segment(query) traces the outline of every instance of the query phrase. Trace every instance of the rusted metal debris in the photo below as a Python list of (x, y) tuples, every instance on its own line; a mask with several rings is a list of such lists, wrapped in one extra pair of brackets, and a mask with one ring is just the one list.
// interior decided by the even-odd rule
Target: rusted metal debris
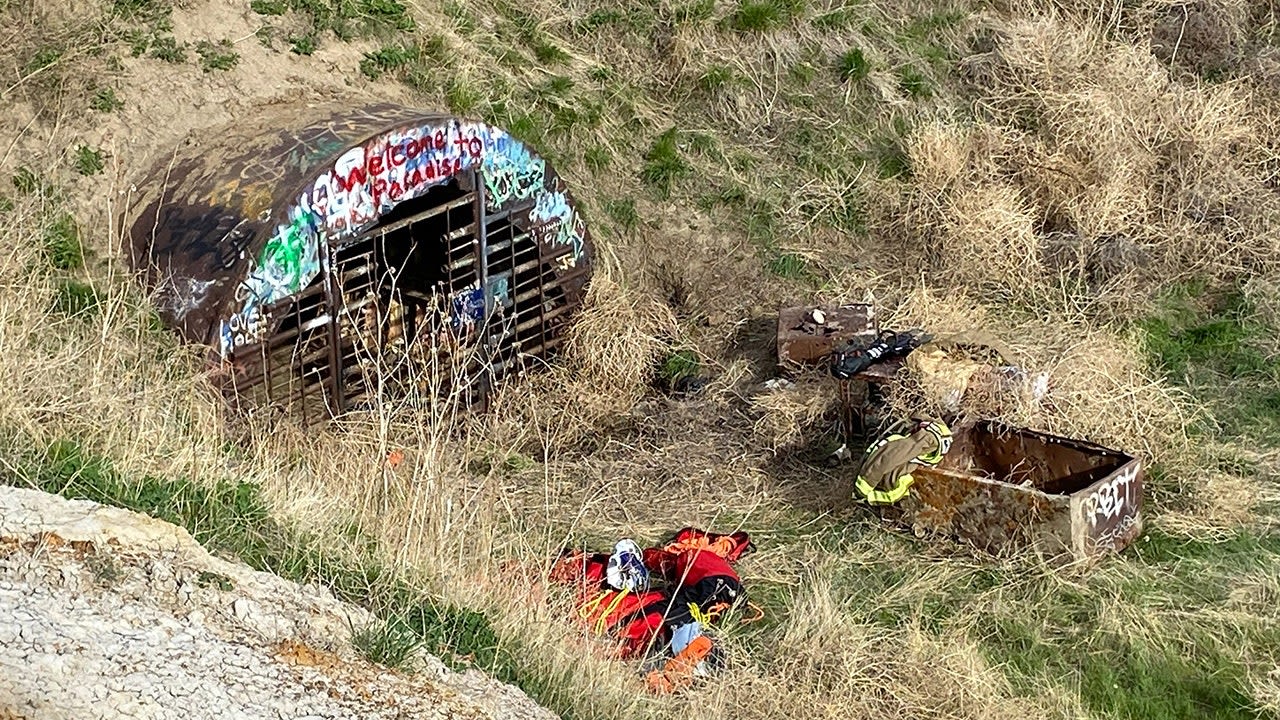
[(819, 364), (827, 359), (836, 347), (860, 339), (873, 339), (877, 333), (877, 325), (873, 306), (869, 304), (851, 304), (839, 306), (801, 306), (784, 308), (779, 311), (777, 339), (778, 365), (786, 370)]
[(1137, 458), (1097, 445), (1030, 430), (1009, 428), (987, 420), (956, 428), (952, 449), (938, 467), (913, 470), (915, 480), (910, 497), (902, 502), (902, 521), (920, 532), (940, 533), (999, 555), (1032, 544), (1051, 555), (1067, 554), (1083, 560), (1125, 548), (1143, 531), (1143, 467)]
[(358, 108), (304, 108), (248, 120), (189, 139), (138, 185), (144, 199), (131, 230), (132, 262), (155, 295), (162, 318), (186, 339), (209, 346), (209, 362), (219, 368), (229, 396), (240, 402), (280, 404), (302, 411), (339, 413), (355, 406), (394, 381), (428, 386), (434, 392), (455, 389), (482, 400), (495, 380), (554, 353), (563, 340), (562, 331), (581, 303), (592, 268), (593, 251), (589, 234), (562, 179), (531, 149), (499, 128), (387, 104)]

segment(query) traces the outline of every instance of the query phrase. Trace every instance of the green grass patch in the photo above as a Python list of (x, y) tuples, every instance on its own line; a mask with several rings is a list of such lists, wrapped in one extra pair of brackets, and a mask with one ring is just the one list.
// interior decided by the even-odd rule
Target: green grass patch
[(901, 142), (895, 138), (882, 138), (872, 143), (869, 149), (863, 154), (863, 160), (872, 163), (876, 167), (878, 176), (883, 179), (899, 178), (904, 179), (909, 179), (912, 173), (909, 156), (906, 152)]
[(1209, 405), (1223, 432), (1280, 443), (1280, 362), (1266, 349), (1273, 344), (1277, 330), (1262, 319), (1240, 290), (1234, 287), (1209, 288), (1202, 283), (1192, 283), (1167, 288), (1156, 297), (1154, 313), (1134, 324), (1152, 367), (1170, 380), (1188, 388)]
[(633, 199), (628, 198), (619, 200), (606, 200), (604, 204), (605, 212), (615, 224), (626, 231), (633, 231), (639, 224), (639, 214)]
[(594, 172), (601, 172), (609, 168), (612, 162), (612, 158), (610, 153), (606, 147), (599, 145), (595, 145), (584, 151), (584, 161), (589, 169)]
[(39, 72), (54, 65), (61, 59), (63, 52), (60, 48), (46, 46), (38, 49), (24, 65), (22, 69), (24, 75), (31, 75)]
[(90, 102), (90, 108), (98, 112), (107, 113), (115, 112), (122, 108), (124, 103), (118, 96), (114, 88), (99, 88), (94, 94)]
[[(1227, 570), (1246, 571), (1265, 567), (1280, 558), (1280, 534), (1266, 534), (1253, 530), (1239, 530), (1224, 539), (1208, 539), (1171, 535), (1154, 528), (1145, 532), (1142, 541), (1133, 545), (1133, 551), (1142, 563), (1154, 566), (1166, 566), (1175, 571), (1180, 564), (1193, 563), (1219, 571)], [(1184, 567), (1181, 571), (1195, 576), (1200, 573)]]
[(730, 88), (739, 84), (741, 80), (735, 70), (731, 66), (720, 64), (712, 64), (706, 68), (699, 77), (697, 82), (699, 89), (706, 93), (713, 94)]
[(235, 52), (230, 40), (224, 39), (216, 43), (207, 40), (203, 40), (197, 43), (195, 48), (197, 53), (201, 58), (200, 65), (205, 72), (222, 71), (230, 70), (238, 64), (240, 57), (239, 53)]
[(341, 42), (370, 37), (386, 38), (416, 30), (416, 24), (407, 6), (398, 0), (252, 0), (250, 7), (254, 12), (267, 17), (278, 17), (290, 12), (296, 13), (302, 20), (305, 29), (289, 38), (293, 52), (308, 56), (317, 49), (322, 37), (329, 33)]
[(418, 651), (426, 642), (424, 637), (397, 615), (393, 615), (354, 632), (352, 636), (352, 644), (369, 661), (394, 669), (409, 670), (410, 664)]
[(1016, 688), (1026, 693), (1039, 693), (1044, 682), (1078, 683), (1080, 699), (1087, 709), (1106, 717), (1129, 718), (1159, 718), (1173, 720), (1252, 718), (1257, 716), (1248, 697), (1242, 668), (1232, 661), (1207, 638), (1196, 644), (1196, 653), (1188, 654), (1139, 633), (1125, 637), (1103, 632), (1087, 632), (1082, 629), (1097, 625), (1097, 609), (1086, 604), (1073, 607), (1079, 618), (1076, 624), (1041, 625), (1005, 619), (992, 622), (986, 645), (990, 658), (1004, 665)]
[(767, 269), (773, 274), (779, 277), (792, 280), (800, 280), (807, 279), (810, 275), (807, 261), (800, 255), (790, 252), (773, 250), (770, 254), (766, 264)]
[(641, 179), (658, 193), (663, 198), (669, 198), (675, 183), (692, 172), (692, 168), (685, 158), (678, 141), (679, 136), (677, 128), (672, 127), (657, 137), (644, 157), (644, 162), (640, 175)]
[(103, 300), (102, 296), (98, 292), (92, 285), (74, 280), (62, 280), (56, 287), (54, 299), (54, 311), (69, 317), (91, 316), (97, 312)]
[[(818, 72), (816, 67), (810, 61), (801, 61), (791, 65), (788, 69), (788, 74), (789, 78), (802, 87), (808, 87), (817, 78)], [(793, 103), (802, 106), (808, 107), (805, 95), (798, 95), (788, 99)]]
[(464, 116), (470, 116), (480, 107), (483, 100), (483, 94), (477, 87), (465, 78), (456, 77), (448, 79), (445, 90), (445, 102), (455, 115)]
[(695, 0), (694, 2), (682, 4), (672, 8), (672, 18), (675, 23), (682, 25), (698, 25), (707, 23), (714, 16), (715, 6), (715, 0)]
[(696, 376), (700, 372), (701, 366), (700, 358), (694, 351), (687, 349), (681, 349), (672, 353), (665, 358), (658, 370), (659, 378), (670, 388), (683, 379)]
[(289, 9), (289, 4), (284, 0), (251, 0), (250, 5), (250, 9), (255, 13), (268, 16), (280, 16), (285, 14)]
[[(318, 48), (319, 38), (314, 34), (309, 33), (302, 35), (294, 35), (287, 38), (292, 53), (304, 56), (311, 56)], [(362, 72), (364, 69), (364, 64), (362, 60), (361, 66)]]
[(764, 246), (771, 246), (776, 236), (776, 213), (773, 207), (767, 202), (760, 200), (747, 200), (745, 189), (734, 186), (721, 193), (722, 201), (729, 205), (747, 204), (745, 211), (742, 216), (743, 228), (749, 240)]
[(47, 221), (44, 231), (44, 249), (47, 260), (53, 268), (60, 270), (75, 270), (84, 266), (85, 252), (76, 222), (70, 213), (60, 212)]
[(913, 99), (927, 99), (933, 96), (934, 92), (933, 84), (927, 76), (912, 65), (908, 65), (899, 70), (899, 88)]
[(396, 44), (382, 47), (377, 50), (365, 53), (360, 63), (360, 70), (367, 78), (376, 79), (386, 72), (398, 70), (405, 67), (414, 60), (416, 55), (414, 51), (401, 45)]
[(1155, 366), (1171, 379), (1185, 382), (1193, 372), (1215, 374), (1227, 379), (1272, 377), (1278, 368), (1253, 344), (1272, 330), (1251, 320), (1253, 311), (1242, 294), (1234, 290), (1213, 293), (1199, 285), (1186, 285), (1167, 289), (1157, 299), (1157, 311), (1138, 325), (1145, 335), (1145, 347)]
[(737, 8), (727, 17), (727, 24), (734, 31), (746, 33), (763, 33), (779, 28), (790, 21), (794, 15), (803, 9), (799, 4), (785, 0), (740, 0)]
[(12, 185), (21, 195), (38, 195), (47, 197), (52, 194), (52, 186), (45, 182), (30, 168), (24, 166), (18, 168), (11, 178)]
[[(1280, 535), (1243, 529), (1221, 540), (1170, 535), (1157, 527), (1149, 527), (1125, 553), (1125, 559), (1095, 570), (1087, 579), (1064, 582), (1015, 566), (1002, 567), (995, 583), (987, 584), (1001, 599), (978, 621), (986, 655), (1003, 667), (1018, 691), (1039, 693), (1046, 683), (1078, 689), (1080, 699), (1093, 716), (1122, 718), (1256, 718), (1239, 655), (1242, 645), (1262, 654), (1248, 653), (1256, 663), (1280, 646), (1280, 634), (1271, 623), (1228, 620), (1221, 615), (1241, 577), (1270, 575), (1280, 563)], [(1112, 612), (1118, 598), (1134, 616), (1132, 627), (1117, 629)], [(1035, 598), (1034, 603), (1010, 604), (1009, 597)], [(967, 604), (964, 597), (956, 597), (956, 604)], [(988, 603), (982, 597), (968, 602)]]
[(925, 40), (929, 39), (941, 31), (956, 27), (968, 17), (968, 13), (960, 8), (950, 7), (940, 9), (928, 15), (917, 17), (911, 20), (903, 30), (905, 36), (915, 40)]
[(461, 4), (452, 0), (450, 0), (444, 3), (443, 8), (444, 13), (453, 20), (454, 25), (458, 32), (464, 35), (469, 35), (475, 32), (476, 28), (476, 20), (468, 10)]
[(537, 60), (543, 64), (553, 66), (566, 64), (571, 58), (570, 54), (562, 49), (553, 42), (545, 38), (541, 38), (533, 43), (532, 49)]
[(620, 8), (595, 8), (584, 18), (573, 20), (572, 28), (575, 35), (589, 35), (597, 29), (605, 27), (619, 26), (626, 22), (627, 14)]
[(151, 58), (175, 64), (184, 63), (187, 59), (187, 44), (178, 42), (173, 36), (165, 35), (153, 39), (149, 45)]
[(105, 160), (101, 150), (84, 145), (80, 145), (75, 152), (74, 165), (79, 174), (85, 176), (92, 176), (102, 173), (105, 167)]
[(853, 48), (840, 55), (836, 64), (837, 72), (842, 81), (857, 82), (866, 78), (871, 69), (871, 64), (861, 49)]

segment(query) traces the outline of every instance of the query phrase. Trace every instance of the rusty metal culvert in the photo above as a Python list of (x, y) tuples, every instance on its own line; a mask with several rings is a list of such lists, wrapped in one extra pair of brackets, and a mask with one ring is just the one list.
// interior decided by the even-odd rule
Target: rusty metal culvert
[(588, 230), (561, 178), (532, 149), (496, 126), (387, 104), (356, 109), (325, 107), (279, 112), (192, 137), (159, 163), (141, 185), (142, 206), (130, 233), (132, 265), (155, 295), (162, 319), (189, 341), (206, 344), (224, 391), (237, 404), (280, 406), (305, 418), (351, 410), (386, 388), (412, 383), (433, 393), (458, 392), (469, 401), (482, 401), (499, 378), (553, 355), (581, 301), (591, 273), (593, 252)]

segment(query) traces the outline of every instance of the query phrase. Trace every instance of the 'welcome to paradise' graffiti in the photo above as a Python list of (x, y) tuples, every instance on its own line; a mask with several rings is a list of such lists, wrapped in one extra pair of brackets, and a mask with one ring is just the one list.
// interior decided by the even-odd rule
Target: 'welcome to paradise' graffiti
[(306, 288), (320, 272), (319, 250), (321, 243), (337, 241), (365, 230), (398, 203), (413, 199), (460, 173), (478, 167), (482, 172), (488, 209), (495, 210), (515, 202), (535, 199), (528, 220), (540, 240), (571, 248), (557, 263), (562, 268), (575, 266), (582, 257), (586, 227), (569, 201), (560, 181), (549, 182), (545, 163), (522, 143), (499, 129), (480, 123), (453, 122), (393, 131), (344, 153), (303, 192), (288, 210), (288, 222), (278, 226), (235, 294), (237, 310), (221, 324), (221, 351), (225, 357), (236, 347), (259, 341), (268, 326), (265, 308)]

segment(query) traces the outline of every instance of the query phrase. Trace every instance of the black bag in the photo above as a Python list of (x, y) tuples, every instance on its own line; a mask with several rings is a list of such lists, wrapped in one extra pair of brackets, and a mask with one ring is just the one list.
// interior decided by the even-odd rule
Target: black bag
[(889, 331), (882, 332), (877, 339), (864, 347), (848, 346), (837, 350), (832, 354), (831, 371), (834, 376), (843, 380), (849, 379), (878, 362), (895, 357), (904, 356), (916, 348), (932, 340), (932, 336), (919, 329), (914, 329), (900, 333)]

